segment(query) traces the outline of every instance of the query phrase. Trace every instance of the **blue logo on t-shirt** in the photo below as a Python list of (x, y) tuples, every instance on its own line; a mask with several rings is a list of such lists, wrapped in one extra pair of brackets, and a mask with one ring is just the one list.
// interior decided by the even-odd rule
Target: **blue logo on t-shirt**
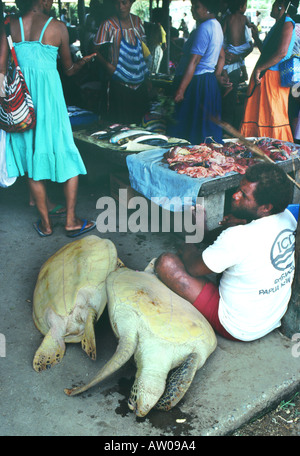
[(294, 254), (295, 246), (295, 232), (289, 229), (285, 229), (279, 233), (275, 240), (271, 250), (271, 262), (274, 267), (275, 268), (281, 271), (285, 270), (290, 267), (293, 263)]

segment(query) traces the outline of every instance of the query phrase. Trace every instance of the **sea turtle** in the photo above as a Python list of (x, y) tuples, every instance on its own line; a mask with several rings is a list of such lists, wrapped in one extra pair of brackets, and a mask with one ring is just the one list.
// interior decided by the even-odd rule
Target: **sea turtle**
[(110, 272), (116, 269), (118, 260), (116, 248), (110, 240), (91, 235), (65, 245), (46, 261), (40, 270), (34, 292), (33, 303), (33, 319), (36, 326), (45, 337), (42, 343), (35, 354), (33, 362), (33, 366), (36, 371), (41, 371), (60, 362), (65, 352), (65, 342), (81, 342), (83, 349), (92, 359), (96, 359), (96, 353), (94, 327), (94, 322), (99, 319), (107, 303), (105, 280)]
[[(158, 279), (153, 270), (154, 259), (143, 272), (131, 270), (125, 267), (110, 273), (106, 281), (108, 297), (108, 308), (110, 320), (113, 330), (119, 341), (115, 354), (88, 384), (74, 389), (65, 389), (65, 393), (71, 396), (83, 392), (101, 381), (114, 372), (127, 362), (133, 354), (137, 365), (137, 372), (128, 403), (129, 408), (135, 411), (136, 415), (140, 417), (145, 416), (154, 406), (161, 410), (169, 410), (181, 400), (189, 387), (197, 370), (202, 367), (206, 360), (216, 347), (216, 336), (211, 326), (199, 311), (194, 308), (190, 303), (176, 294)], [(167, 381), (168, 373), (173, 370)]]

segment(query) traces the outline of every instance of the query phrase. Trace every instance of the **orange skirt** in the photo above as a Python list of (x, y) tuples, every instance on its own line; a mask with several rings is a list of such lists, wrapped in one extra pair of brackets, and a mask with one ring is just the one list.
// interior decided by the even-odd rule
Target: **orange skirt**
[[(241, 133), (246, 137), (268, 137), (286, 141), (293, 142), (293, 137), (289, 121), (288, 110), (288, 101), (290, 88), (281, 87), (280, 80), (280, 73), (277, 71), (268, 70), (262, 78), (261, 84), (256, 87), (252, 96), (247, 99), (245, 109), (244, 118), (241, 124)], [(255, 83), (252, 74), (247, 95), (251, 94)]]

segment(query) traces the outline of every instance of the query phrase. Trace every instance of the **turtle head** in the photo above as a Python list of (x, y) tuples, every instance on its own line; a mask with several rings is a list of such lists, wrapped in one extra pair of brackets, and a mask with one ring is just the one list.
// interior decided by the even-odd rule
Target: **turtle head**
[(164, 392), (166, 384), (166, 376), (163, 376), (161, 372), (151, 372), (147, 371), (142, 373), (137, 373), (135, 381), (131, 390), (130, 397), (128, 401), (128, 407), (135, 412), (138, 417), (144, 417), (156, 404)]

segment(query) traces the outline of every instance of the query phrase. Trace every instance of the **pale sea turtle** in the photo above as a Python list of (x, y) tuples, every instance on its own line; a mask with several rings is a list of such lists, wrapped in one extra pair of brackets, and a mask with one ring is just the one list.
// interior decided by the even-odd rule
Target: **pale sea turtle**
[[(154, 406), (161, 410), (169, 410), (181, 400), (189, 387), (197, 370), (202, 367), (206, 360), (216, 347), (216, 336), (210, 325), (200, 312), (195, 309), (193, 305), (176, 294), (160, 281), (153, 272), (154, 259), (143, 272), (134, 271), (124, 267), (113, 272), (107, 277), (108, 309), (112, 328), (119, 341), (115, 354), (88, 384), (74, 389), (65, 389), (66, 394), (73, 395), (80, 393), (95, 385), (120, 368), (134, 354), (137, 370), (135, 381), (132, 388), (128, 404), (129, 408), (135, 411), (137, 416), (145, 416)], [(175, 369), (171, 374), (167, 381), (167, 377), (171, 369)]]
[(34, 357), (33, 366), (36, 371), (41, 371), (54, 365), (61, 361), (65, 351), (65, 342), (81, 342), (83, 349), (92, 359), (96, 359), (94, 324), (100, 317), (107, 303), (107, 296), (105, 282), (109, 273), (116, 269), (118, 260), (116, 248), (110, 240), (104, 239), (91, 235), (65, 245), (46, 261), (40, 270), (34, 292), (33, 305), (33, 319), (36, 326), (45, 337)]

